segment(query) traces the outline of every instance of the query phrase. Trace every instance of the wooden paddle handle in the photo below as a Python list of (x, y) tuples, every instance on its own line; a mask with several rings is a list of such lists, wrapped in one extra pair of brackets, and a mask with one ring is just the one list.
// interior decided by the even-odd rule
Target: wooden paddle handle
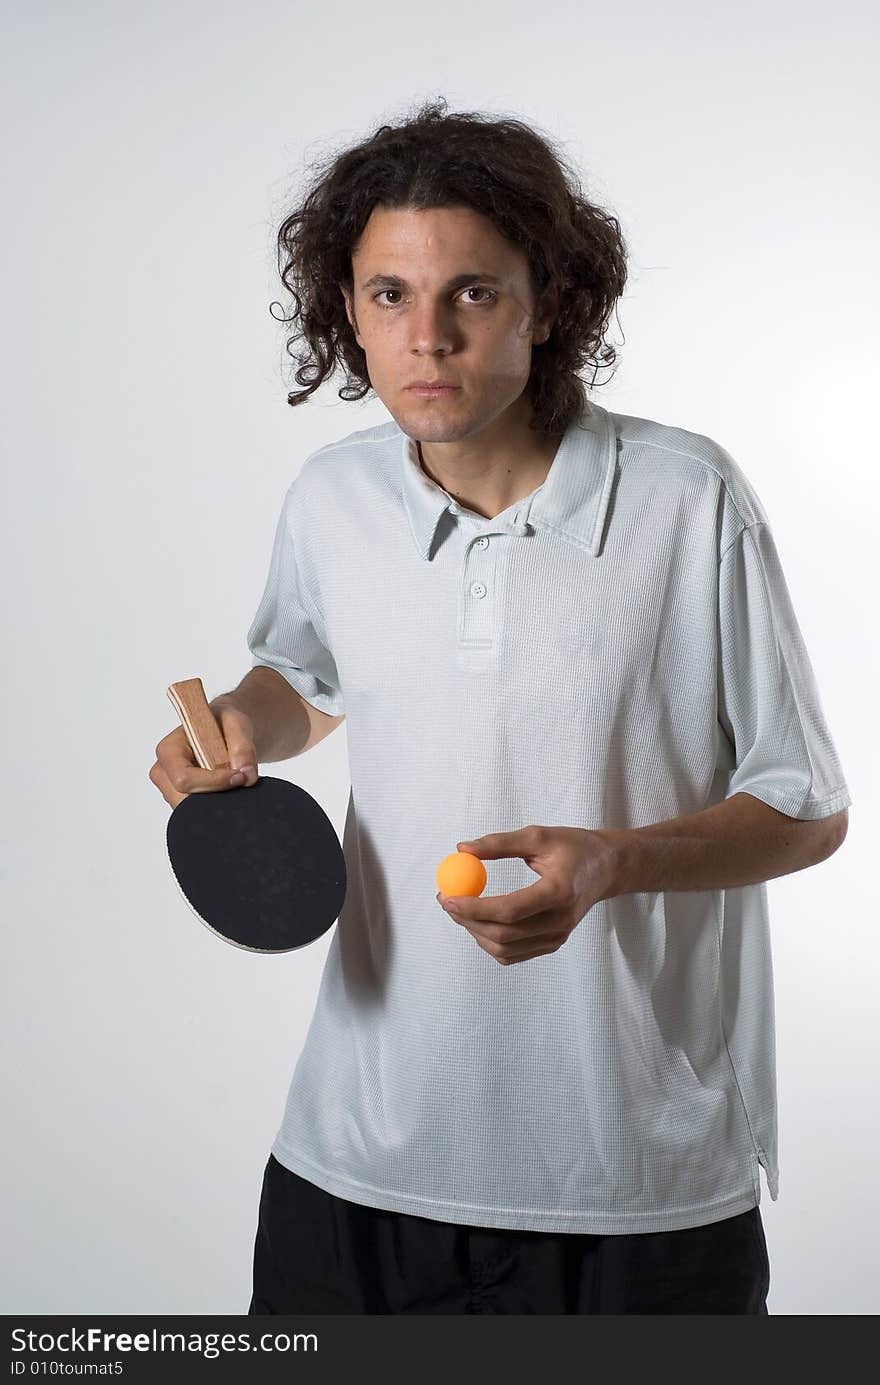
[(208, 703), (201, 679), (197, 677), (170, 684), (167, 690), (168, 695), (178, 713), (190, 745), (201, 767), (206, 770), (225, 769), (230, 767), (226, 744), (221, 728)]

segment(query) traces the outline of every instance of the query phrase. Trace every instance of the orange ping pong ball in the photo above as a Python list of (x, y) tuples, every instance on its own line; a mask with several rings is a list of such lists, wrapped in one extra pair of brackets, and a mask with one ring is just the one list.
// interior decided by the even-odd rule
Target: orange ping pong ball
[(441, 893), (451, 897), (465, 896), (478, 897), (484, 889), (487, 881), (487, 874), (481, 859), (468, 852), (455, 852), (445, 857), (438, 866), (436, 873), (436, 882)]

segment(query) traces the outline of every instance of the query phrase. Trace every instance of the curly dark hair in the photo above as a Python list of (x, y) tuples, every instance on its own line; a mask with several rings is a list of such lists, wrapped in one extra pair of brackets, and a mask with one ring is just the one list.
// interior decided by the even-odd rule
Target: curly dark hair
[(604, 345), (604, 332), (627, 278), (627, 249), (617, 219), (585, 197), (574, 175), (552, 142), (516, 118), (494, 119), (474, 111), (447, 114), (443, 97), (428, 101), (397, 125), (382, 124), (364, 142), (321, 161), (301, 206), (287, 215), (277, 232), (278, 270), (294, 301), (291, 316), (277, 319), (298, 328), (284, 348), (299, 363), (294, 378), (303, 389), (288, 393), (288, 404), (302, 404), (340, 364), (348, 376), (337, 397), (347, 401), (362, 399), (371, 388), (365, 355), (349, 323), (340, 285), (353, 293), (352, 254), (375, 205), (392, 209), (467, 206), (490, 219), (501, 234), (525, 251), (536, 301), (552, 278), (560, 287), (559, 307), (548, 341), (533, 348), (531, 372), (525, 390), (533, 405), (530, 427), (546, 434), (560, 434), (583, 409), (587, 395), (579, 371), (592, 364), (594, 384), (599, 364), (612, 365), (617, 355), (613, 345)]

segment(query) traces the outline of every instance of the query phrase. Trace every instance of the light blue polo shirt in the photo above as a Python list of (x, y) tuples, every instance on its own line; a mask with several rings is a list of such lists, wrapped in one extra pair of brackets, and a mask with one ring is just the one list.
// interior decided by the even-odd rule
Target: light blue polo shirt
[[(272, 1152), (288, 1168), (339, 1197), (380, 1208), (476, 1226), (593, 1234), (669, 1231), (729, 1218), (761, 1202), (760, 1163), (773, 1199), (778, 1196), (774, 1005), (766, 884), (723, 890), (628, 894), (595, 904), (557, 952), (505, 968), (436, 903), (435, 867), (461, 840), (536, 824), (625, 829), (696, 812), (744, 790), (796, 819), (827, 817), (851, 803), (764, 508), (736, 460), (709, 437), (591, 403), (566, 433), (542, 485), (491, 520), (459, 506), (420, 467), (415, 443), (393, 421), (357, 431), (310, 454), (283, 501), (264, 593), (247, 637), (254, 664), (276, 668), (315, 708), (345, 717), (351, 784), (344, 833), (348, 894), (331, 938), (315, 1010)], [(487, 896), (521, 889), (539, 878), (519, 858), (487, 862)]]

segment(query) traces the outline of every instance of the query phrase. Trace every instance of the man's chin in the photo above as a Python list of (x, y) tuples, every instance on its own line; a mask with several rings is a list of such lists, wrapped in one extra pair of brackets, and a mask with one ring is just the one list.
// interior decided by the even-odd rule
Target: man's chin
[(436, 399), (401, 405), (398, 399), (392, 408), (387, 402), (386, 406), (403, 432), (415, 440), (431, 443), (453, 442), (468, 436), (476, 430), (472, 419), (458, 415), (452, 418), (449, 403)]

